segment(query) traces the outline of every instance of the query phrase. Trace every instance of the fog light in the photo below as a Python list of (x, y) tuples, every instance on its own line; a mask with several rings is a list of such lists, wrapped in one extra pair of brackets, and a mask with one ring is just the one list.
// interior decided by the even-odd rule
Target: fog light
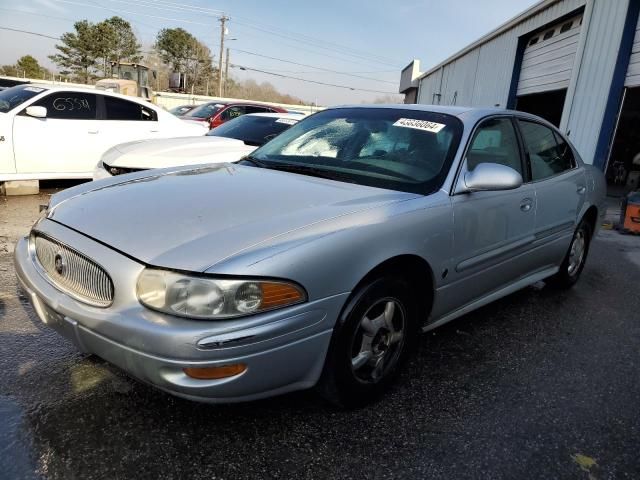
[(183, 369), (184, 373), (191, 378), (207, 380), (227, 378), (238, 375), (244, 372), (248, 367), (244, 364), (234, 364), (232, 365), (228, 365), (216, 367), (188, 367)]

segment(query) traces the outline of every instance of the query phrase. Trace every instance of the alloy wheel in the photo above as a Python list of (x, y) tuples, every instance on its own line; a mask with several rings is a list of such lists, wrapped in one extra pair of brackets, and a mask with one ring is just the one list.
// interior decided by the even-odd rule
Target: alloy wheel
[(406, 315), (403, 306), (396, 298), (386, 298), (378, 301), (368, 309), (360, 321), (352, 339), (351, 358), (351, 365), (353, 373), (359, 381), (367, 383), (378, 383), (397, 364), (404, 342), (406, 323)]

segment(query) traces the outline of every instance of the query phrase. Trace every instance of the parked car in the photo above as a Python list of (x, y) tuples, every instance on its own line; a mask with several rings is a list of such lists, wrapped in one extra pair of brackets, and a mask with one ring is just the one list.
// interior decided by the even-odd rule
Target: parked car
[(300, 120), (303, 116), (285, 113), (261, 113), (244, 115), (228, 122), (210, 131), (204, 137), (183, 137), (168, 139), (156, 139), (132, 142), (115, 146), (106, 152), (96, 167), (93, 177), (96, 180), (122, 174), (153, 168), (159, 168), (210, 163), (235, 162), (276, 136)]
[(593, 237), (605, 212), (605, 183), (602, 172), (582, 160), (567, 138), (548, 122), (529, 114), (496, 109), (402, 105), (342, 107), (324, 110), (301, 121), (239, 163), (142, 172), (74, 187), (53, 196), (47, 212), (15, 249), (16, 272), (41, 320), (75, 342), (82, 351), (94, 353), (146, 382), (179, 396), (200, 401), (224, 402), (254, 399), (315, 386), (329, 399), (341, 405), (363, 404), (387, 388), (412, 352), (420, 331), (430, 330), (541, 279), (558, 288), (569, 288), (579, 280)]
[(117, 144), (138, 139), (202, 135), (207, 131), (198, 125), (189, 125), (162, 109), (143, 100), (103, 91), (63, 86), (43, 86), (28, 85), (14, 87), (0, 92), (0, 175), (0, 181), (39, 179), (78, 178), (91, 178), (96, 164), (106, 150)]
[(209, 126), (212, 129), (228, 121), (240, 116), (251, 113), (288, 113), (285, 109), (278, 107), (255, 103), (232, 103), (210, 102), (198, 106), (180, 117), (185, 120), (202, 123)]
[(170, 113), (176, 116), (181, 116), (192, 110), (198, 106), (199, 105), (194, 105), (188, 104), (190, 105), (181, 105), (168, 110)]

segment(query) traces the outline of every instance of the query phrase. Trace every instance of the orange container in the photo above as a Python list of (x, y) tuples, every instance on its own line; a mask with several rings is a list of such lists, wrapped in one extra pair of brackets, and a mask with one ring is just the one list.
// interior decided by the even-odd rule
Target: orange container
[(624, 221), (624, 228), (629, 231), (635, 233), (640, 233), (640, 194), (631, 194), (628, 198), (626, 206), (625, 216)]

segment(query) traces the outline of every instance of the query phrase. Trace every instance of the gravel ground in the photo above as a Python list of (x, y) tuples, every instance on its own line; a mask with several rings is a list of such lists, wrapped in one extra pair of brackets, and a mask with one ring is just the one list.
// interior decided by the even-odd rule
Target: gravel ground
[(61, 337), (41, 325), (25, 298), (18, 296), (10, 251), (17, 236), (26, 233), (50, 191), (36, 197), (0, 198), (0, 460), (0, 478), (102, 479), (327, 478), (541, 478), (599, 479), (604, 478), (640, 478), (640, 295), (640, 237), (623, 236), (614, 231), (603, 231), (593, 243), (590, 257), (577, 288), (559, 294), (536, 284), (423, 336), (419, 353), (390, 393), (371, 406), (357, 411), (336, 411), (307, 391), (259, 402), (224, 406), (201, 405), (178, 399), (136, 382), (98, 358), (79, 354)]

